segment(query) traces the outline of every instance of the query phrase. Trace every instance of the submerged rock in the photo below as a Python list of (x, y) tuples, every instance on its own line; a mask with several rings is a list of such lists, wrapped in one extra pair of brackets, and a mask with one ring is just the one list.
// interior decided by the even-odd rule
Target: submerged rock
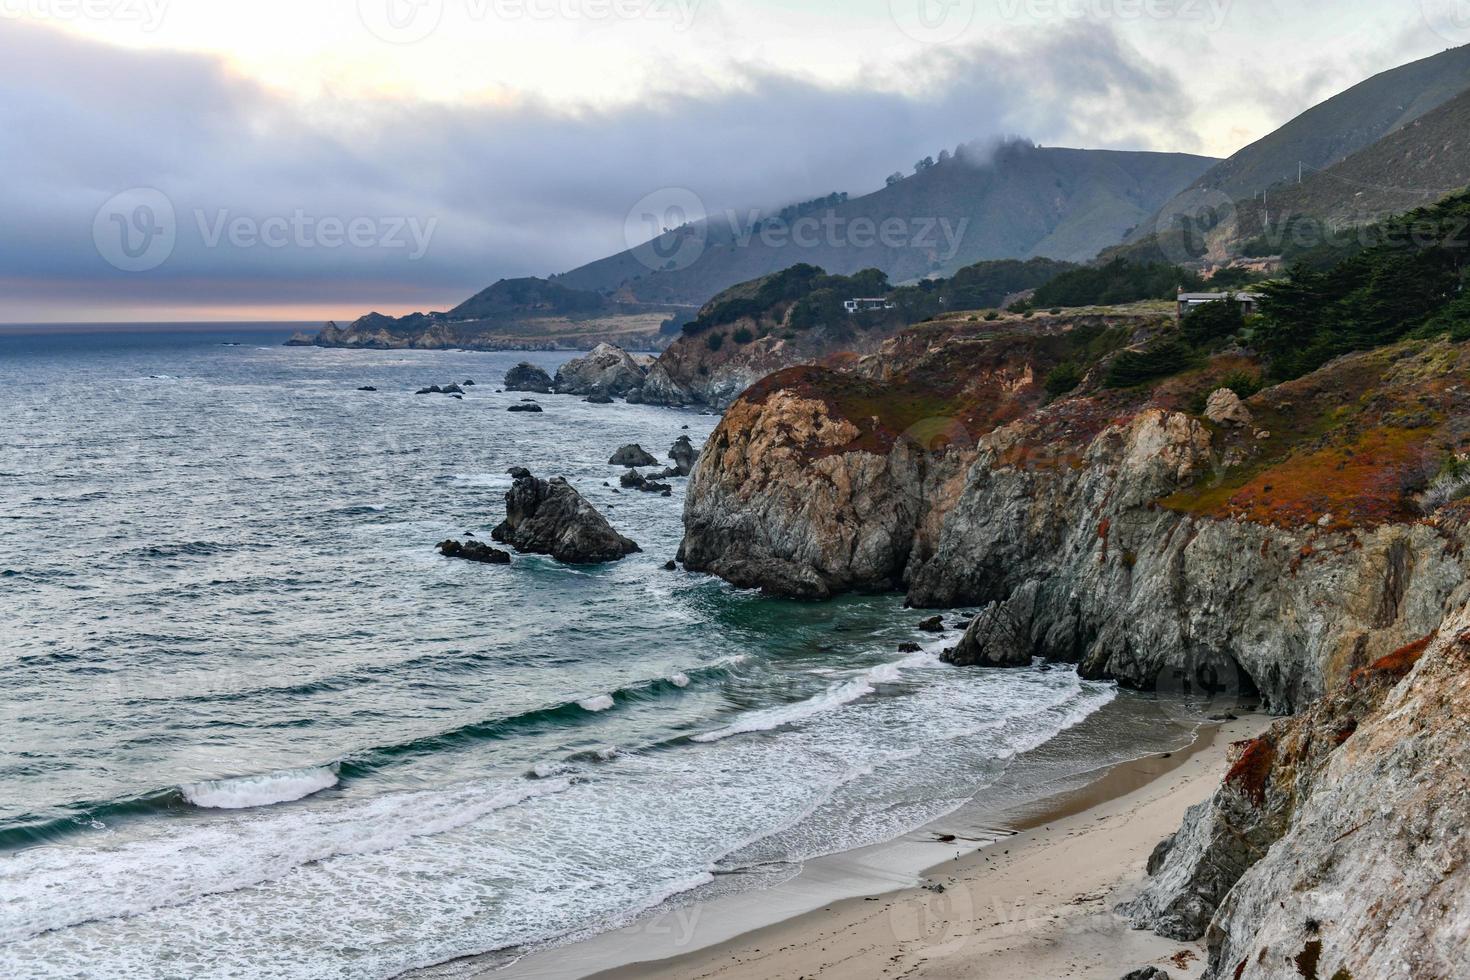
[(525, 403), (509, 406), (508, 411), (514, 413), (541, 413), (545, 410), (539, 404), (533, 403)]
[(512, 561), (511, 555), (506, 552), (493, 548), (479, 541), (469, 541), (464, 543), (447, 539), (436, 547), (444, 557), (480, 563), (507, 565)]
[(613, 404), (615, 400), (610, 396), (602, 393), (598, 393), (589, 396), (585, 399), (585, 403), (602, 405)]
[(617, 533), (603, 516), (563, 478), (540, 480), (522, 467), (510, 470), (515, 482), (506, 495), (507, 518), (492, 533), (492, 538), (523, 552), (545, 554), (569, 564), (596, 564), (616, 561), (641, 550), (635, 542)]
[(375, 387), (371, 386), (362, 386), (357, 389), (358, 391), (365, 392), (376, 392), (379, 390)]
[(529, 392), (543, 394), (550, 394), (554, 391), (552, 377), (543, 369), (528, 362), (521, 362), (506, 373), (504, 380), (504, 386), (507, 391)]
[(646, 375), (646, 368), (620, 347), (603, 343), (585, 356), (568, 362), (558, 369), (554, 383), (555, 391), (562, 394), (585, 395), (623, 396), (634, 390), (642, 388)]
[(654, 466), (658, 463), (657, 459), (636, 444), (622, 446), (609, 460), (609, 465), (633, 468)]

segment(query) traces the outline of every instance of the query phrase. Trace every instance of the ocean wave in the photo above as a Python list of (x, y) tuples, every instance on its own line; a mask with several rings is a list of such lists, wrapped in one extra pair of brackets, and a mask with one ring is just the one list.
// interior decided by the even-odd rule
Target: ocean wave
[(336, 766), (286, 770), (262, 775), (207, 781), (180, 786), (180, 792), (186, 801), (198, 807), (213, 809), (245, 809), (295, 801), (337, 785), (339, 776)]
[(576, 702), (586, 712), (598, 713), (612, 709), (616, 703), (613, 696), (605, 694)]
[(832, 686), (822, 693), (803, 701), (751, 712), (739, 718), (734, 724), (718, 730), (694, 736), (694, 742), (709, 743), (740, 735), (774, 730), (810, 719), (876, 693), (877, 685), (897, 683), (902, 679), (901, 672), (903, 668), (929, 658), (932, 654), (917, 654), (903, 661), (879, 665), (865, 672), (859, 677)]
[(456, 788), (387, 794), (363, 803), (344, 804), (327, 809), (286, 808), (180, 828), (162, 825), (146, 837), (111, 848), (83, 851), (66, 848), (35, 848), (12, 855), (0, 868), (0, 886), (10, 907), (0, 922), (0, 944), (81, 923), (135, 915), (151, 909), (187, 904), (207, 895), (232, 892), (276, 880), (301, 867), (338, 857), (387, 851), (418, 838), (435, 836), (462, 828), (495, 812), (569, 790), (570, 779), (462, 784)]

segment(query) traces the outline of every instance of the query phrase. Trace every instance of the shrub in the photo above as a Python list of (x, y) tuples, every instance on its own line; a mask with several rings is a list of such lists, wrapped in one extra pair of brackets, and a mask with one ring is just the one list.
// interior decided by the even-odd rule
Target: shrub
[(706, 345), (711, 352), (719, 351), (722, 348), (725, 338), (723, 333), (710, 333), (706, 339)]
[(1180, 327), (1181, 333), (1187, 343), (1198, 348), (1209, 349), (1220, 345), (1243, 330), (1245, 321), (1241, 305), (1233, 297), (1227, 300), (1208, 303), (1193, 309), (1183, 317)]
[(1227, 375), (1218, 386), (1232, 391), (1243, 400), (1248, 398), (1262, 390), (1265, 386), (1263, 381), (1259, 375), (1244, 371), (1236, 371)]
[(1142, 351), (1124, 351), (1111, 363), (1104, 384), (1110, 388), (1128, 388), (1173, 375), (1194, 365), (1198, 356), (1187, 346), (1176, 340), (1168, 340), (1154, 345)]
[(1050, 371), (1044, 380), (1044, 389), (1053, 397), (1058, 397), (1074, 390), (1080, 385), (1083, 375), (1078, 365), (1072, 361), (1065, 361)]
[(752, 342), (755, 338), (751, 331), (744, 326), (735, 330), (732, 336), (733, 341), (739, 345), (746, 345)]
[(1001, 315), (998, 311), (993, 310), (985, 314), (984, 320), (989, 321), (995, 321), (1000, 319)]

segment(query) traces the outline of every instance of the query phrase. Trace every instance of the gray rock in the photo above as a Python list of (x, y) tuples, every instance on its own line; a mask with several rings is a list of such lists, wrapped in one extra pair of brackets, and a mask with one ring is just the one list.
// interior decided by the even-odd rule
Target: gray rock
[(511, 564), (512, 558), (508, 553), (491, 547), (481, 542), (471, 541), (464, 543), (447, 539), (436, 547), (444, 557), (479, 563), (506, 565)]
[(507, 411), (514, 413), (543, 413), (544, 409), (539, 404), (533, 403), (524, 403), (510, 406)]
[(600, 513), (563, 479), (539, 480), (522, 467), (511, 471), (515, 483), (506, 495), (507, 519), (491, 533), (495, 541), (507, 544), (522, 552), (546, 554), (569, 564), (595, 564), (616, 561), (640, 550), (637, 544), (617, 533)]
[(943, 655), (943, 661), (959, 666), (974, 666), (992, 668), (1017, 668), (1030, 666), (1033, 660), (1034, 644), (1031, 634), (1038, 588), (1036, 583), (1027, 583), (1005, 602), (991, 603), (972, 620), (957, 647)]
[(613, 454), (609, 461), (609, 465), (626, 467), (630, 468), (654, 466), (658, 463), (657, 459), (636, 444), (630, 444), (622, 447)]
[(1205, 417), (1218, 424), (1240, 427), (1251, 426), (1254, 420), (1252, 414), (1233, 390), (1226, 388), (1221, 388), (1210, 395), (1205, 408)]
[(588, 396), (585, 400), (586, 403), (593, 404), (605, 405), (614, 403), (614, 399), (609, 395), (602, 393), (598, 393)]
[(698, 459), (698, 452), (693, 446), (688, 436), (680, 436), (669, 450), (669, 458), (674, 462), (677, 475), (684, 477), (690, 476)]
[(543, 369), (528, 362), (521, 362), (506, 373), (504, 380), (505, 391), (550, 394), (554, 391), (552, 377)]
[(647, 369), (625, 351), (611, 344), (601, 344), (585, 356), (568, 362), (558, 369), (554, 383), (555, 390), (561, 394), (623, 396), (644, 386)]
[(1157, 967), (1149, 966), (1131, 972), (1124, 977), (1123, 980), (1170, 980), (1170, 974)]

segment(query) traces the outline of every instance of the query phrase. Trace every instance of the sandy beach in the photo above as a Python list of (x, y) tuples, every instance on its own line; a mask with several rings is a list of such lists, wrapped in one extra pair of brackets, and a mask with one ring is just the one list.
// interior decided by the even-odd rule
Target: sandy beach
[[(471, 960), (423, 972), (424, 976), (558, 979), (591, 976), (604, 980), (810, 980), (817, 977), (994, 978), (1091, 978), (1115, 980), (1142, 966), (1158, 965), (1175, 977), (1200, 977), (1205, 954), (1203, 943), (1178, 943), (1131, 929), (1111, 911), (1141, 886), (1149, 854), (1160, 840), (1177, 829), (1187, 808), (1209, 797), (1223, 776), (1230, 744), (1257, 735), (1271, 723), (1264, 715), (1245, 715), (1238, 720), (1202, 726), (1189, 746), (1106, 768), (1051, 796), (998, 813), (975, 809), (957, 814), (893, 843), (810, 862), (799, 877), (780, 886), (662, 912), (624, 930), (533, 955), (502, 969)], [(941, 847), (955, 856), (936, 863), (932, 858)]]
[(1144, 965), (1158, 965), (1177, 977), (1199, 977), (1205, 953), (1202, 943), (1178, 943), (1131, 929), (1110, 910), (1133, 892), (1144, 878), (1147, 858), (1158, 841), (1177, 829), (1186, 809), (1211, 795), (1223, 775), (1229, 744), (1261, 732), (1269, 719), (1254, 716), (1201, 730), (1195, 746), (1170, 758), (1154, 757), (1118, 766), (1086, 789), (1049, 802), (1014, 837), (931, 869), (928, 887), (912, 888), (876, 898), (851, 899), (704, 950), (661, 962), (636, 964), (600, 974), (601, 980), (693, 980), (768, 980), (824, 977), (987, 978), (1091, 978), (1114, 980)]

